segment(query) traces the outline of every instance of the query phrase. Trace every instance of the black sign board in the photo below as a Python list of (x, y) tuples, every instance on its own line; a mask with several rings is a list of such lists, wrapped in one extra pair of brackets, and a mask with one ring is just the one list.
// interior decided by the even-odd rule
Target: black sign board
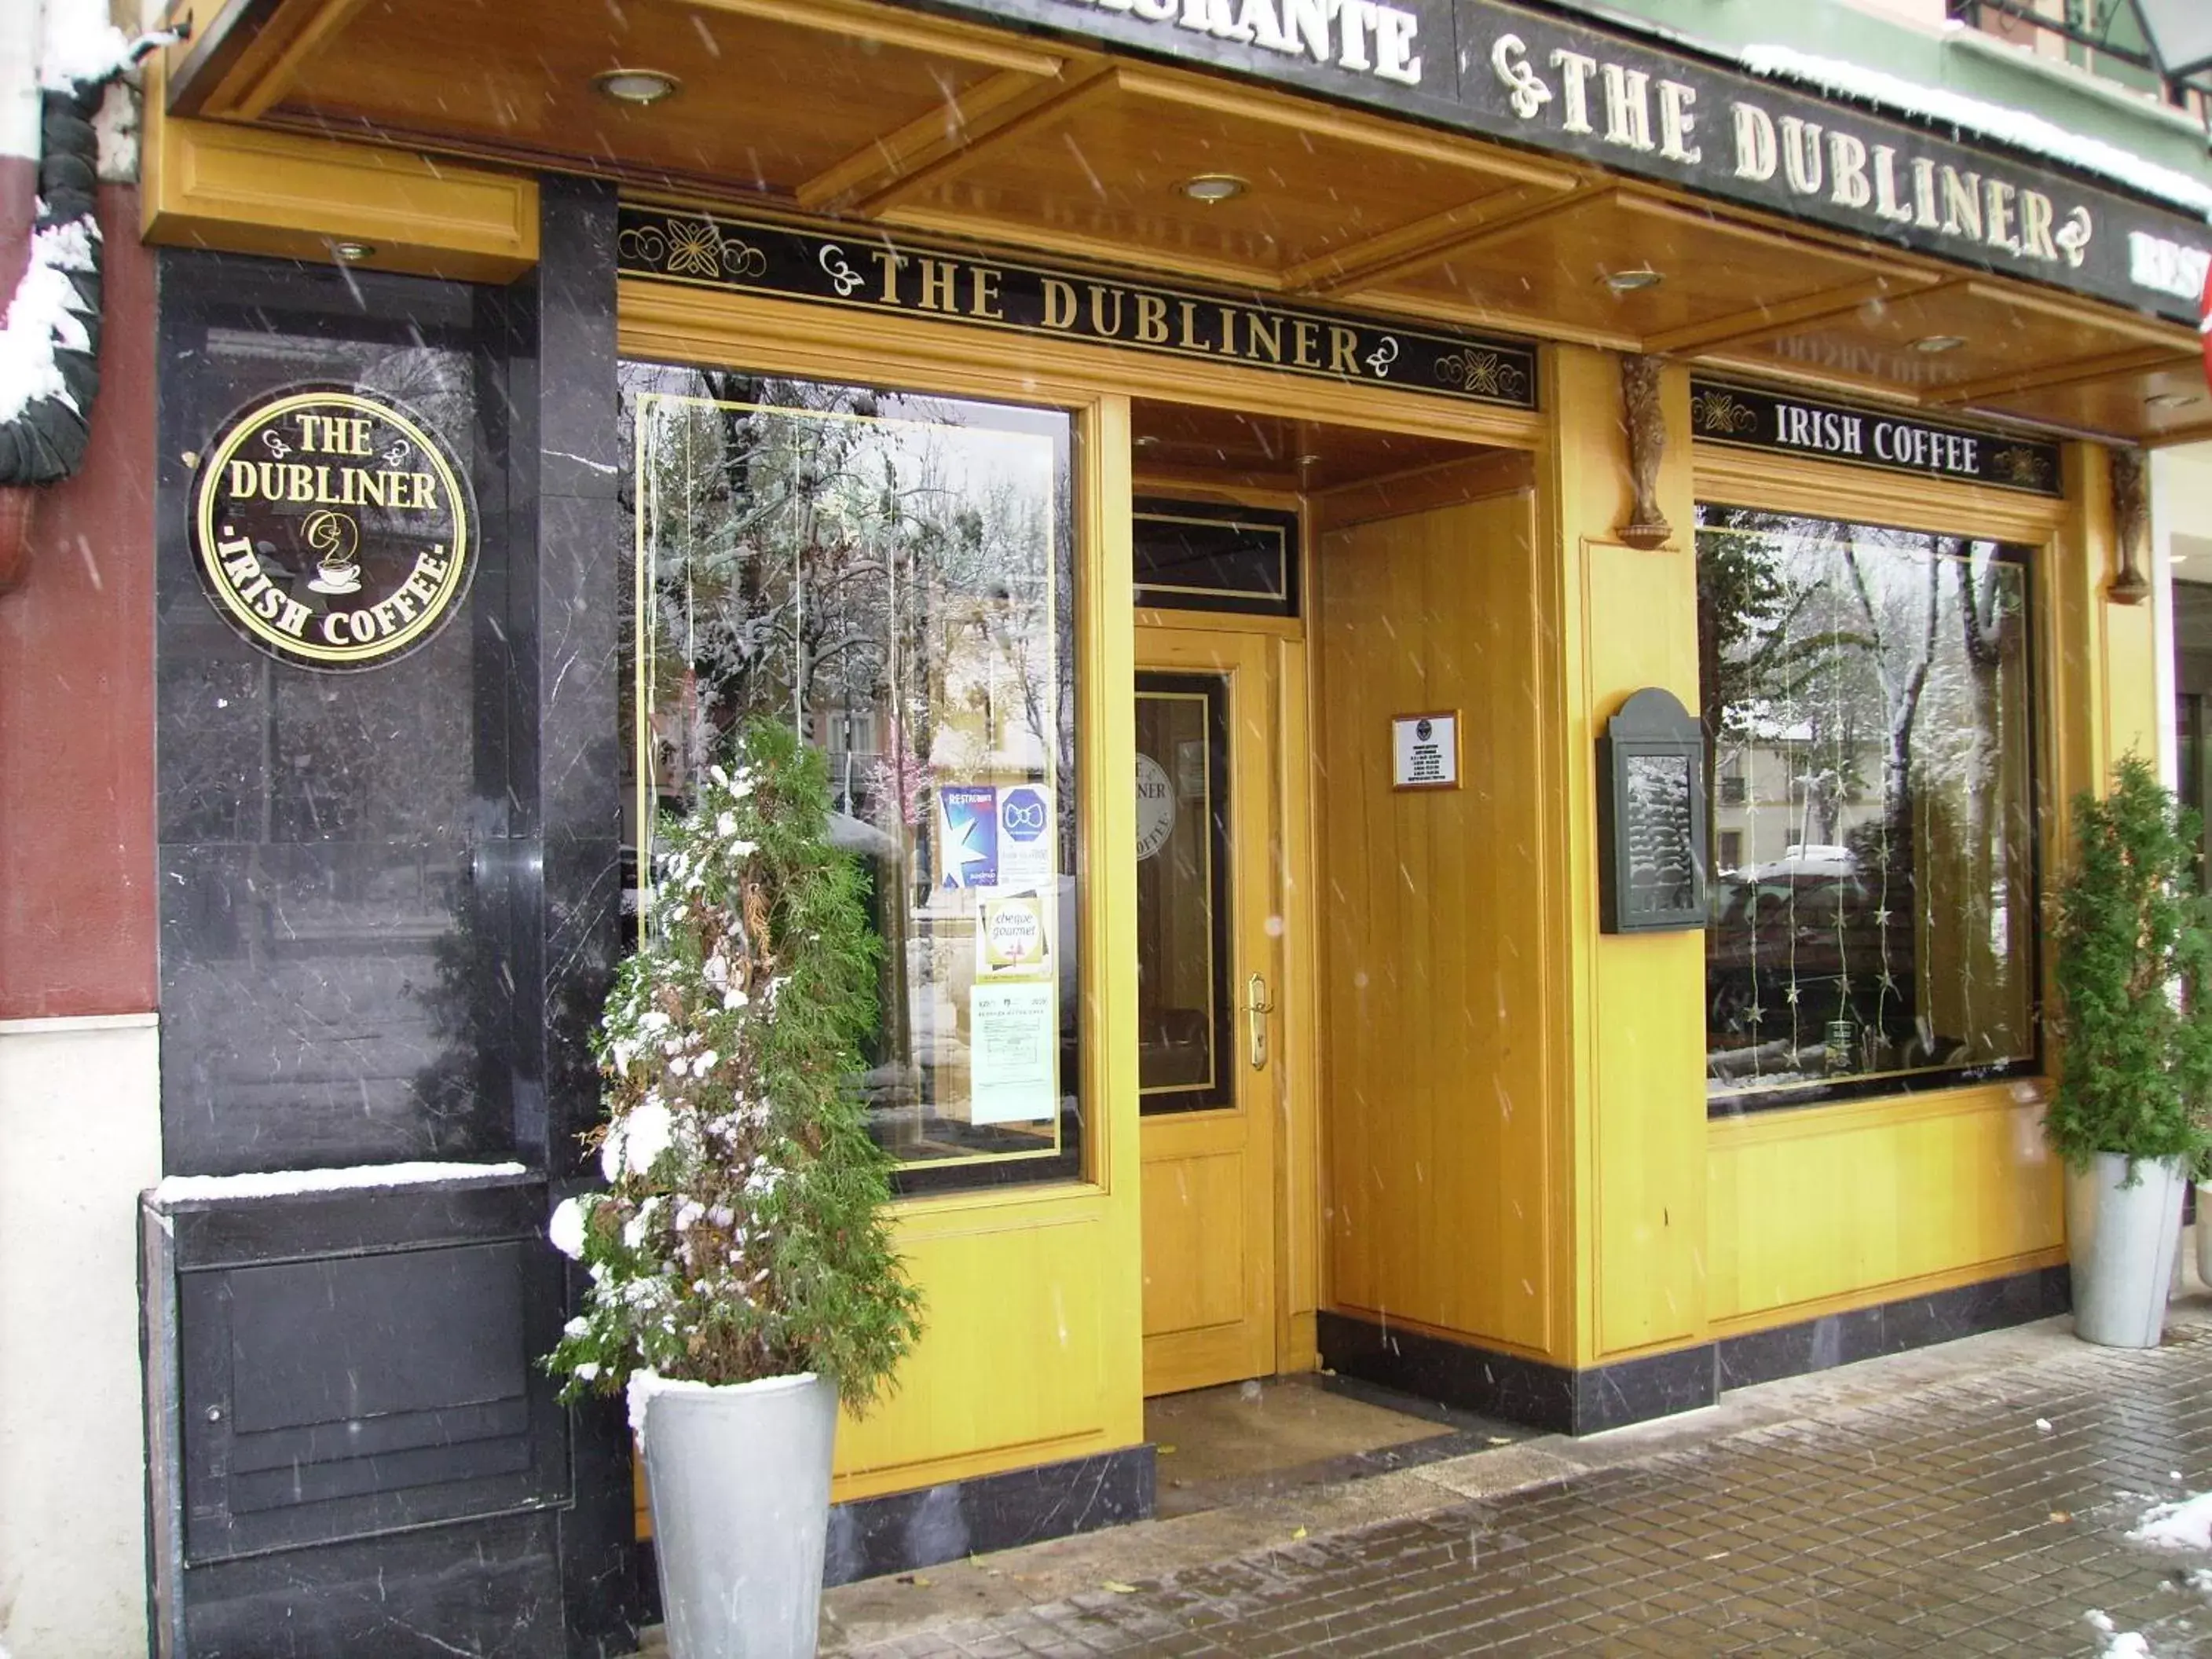
[(1814, 401), (1796, 395), (1692, 379), (1691, 431), (1694, 439), (1875, 467), (1882, 470), (1969, 481), (2056, 498), (2064, 492), (2059, 445), (1983, 429), (1930, 422), (1888, 411)]
[(286, 663), (320, 670), (358, 670), (390, 662), (428, 642), (453, 617), (472, 578), (476, 557), (473, 504), (465, 470), (425, 416), (367, 389), (332, 386), (286, 387), (236, 412), (198, 459), (191, 505), (194, 559), (210, 604), (255, 647)]
[(623, 274), (816, 301), (854, 309), (957, 321), (999, 330), (1126, 347), (1179, 357), (1232, 362), (1312, 378), (1367, 384), (1528, 410), (1535, 407), (1535, 356), (1528, 344), (1467, 335), (1441, 334), (1330, 312), (1287, 308), (1222, 294), (1179, 289), (1087, 270), (1042, 266), (902, 240), (856, 225), (835, 231), (655, 207), (625, 205), (621, 210), (617, 260)]
[(1705, 927), (1707, 855), (1702, 728), (1678, 700), (1664, 689), (1647, 688), (1633, 693), (1607, 724), (1599, 743), (1599, 812), (1601, 839), (1601, 924), (1607, 933), (1694, 929)]
[(2081, 181), (2058, 163), (1961, 143), (1927, 128), (1869, 113), (1768, 77), (1487, 0), (901, 0), (915, 8), (1041, 27), (1270, 82), (1458, 131), (1576, 155), (1610, 167), (2158, 313), (2194, 327), (2212, 236), (2202, 216)]
[(1138, 605), (1283, 617), (1297, 615), (1298, 520), (1294, 514), (1252, 507), (1158, 498), (1138, 498), (1132, 518), (1133, 559)]

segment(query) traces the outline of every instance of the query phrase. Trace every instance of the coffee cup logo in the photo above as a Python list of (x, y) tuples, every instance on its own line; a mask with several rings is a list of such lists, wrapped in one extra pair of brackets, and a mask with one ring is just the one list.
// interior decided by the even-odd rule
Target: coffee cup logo
[(474, 572), (474, 509), (465, 471), (423, 416), (392, 400), (353, 388), (295, 387), (269, 396), (238, 412), (204, 453), (192, 487), (192, 540), (202, 582), (216, 610), (257, 647), (289, 664), (322, 670), (356, 669), (389, 662), (427, 643), (457, 611)]
[(318, 553), (318, 575), (308, 583), (312, 590), (331, 595), (351, 594), (360, 591), (362, 570), (353, 556), (359, 544), (359, 530), (352, 518), (342, 513), (325, 508), (309, 515), (302, 526), (301, 535), (306, 544)]

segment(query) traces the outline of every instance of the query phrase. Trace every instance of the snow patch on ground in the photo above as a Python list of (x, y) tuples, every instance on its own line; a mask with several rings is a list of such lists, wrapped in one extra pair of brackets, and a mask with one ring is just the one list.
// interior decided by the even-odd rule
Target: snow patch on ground
[(2104, 177), (2206, 216), (2212, 216), (2212, 185), (2156, 164), (2117, 145), (2069, 130), (2039, 116), (1937, 88), (1928, 87), (1875, 69), (1808, 53), (1781, 45), (1752, 45), (1742, 49), (1739, 60), (1754, 75), (1799, 82), (1838, 96), (1848, 97), (1977, 133)]
[(226, 1176), (167, 1176), (154, 1188), (156, 1203), (274, 1197), (343, 1190), (368, 1189), (468, 1179), (511, 1178), (529, 1173), (520, 1163), (416, 1162), (337, 1168), (276, 1171)]
[(2160, 1547), (2212, 1552), (2212, 1492), (2197, 1495), (2179, 1502), (2158, 1504), (2144, 1514), (2136, 1528), (2127, 1534), (2130, 1540)]
[(2106, 1638), (2099, 1659), (2153, 1659), (2147, 1639), (2137, 1632), (2118, 1632), (2110, 1616), (2100, 1609), (2090, 1609), (2086, 1615), (2087, 1622)]

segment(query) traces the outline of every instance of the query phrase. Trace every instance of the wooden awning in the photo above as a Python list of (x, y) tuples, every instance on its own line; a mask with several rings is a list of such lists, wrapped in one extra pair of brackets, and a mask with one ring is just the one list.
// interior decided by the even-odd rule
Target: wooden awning
[[(170, 114), (621, 179), (640, 190), (870, 222), (1376, 313), (1693, 359), (1713, 367), (1945, 410), (2015, 418), (2124, 441), (2164, 444), (2212, 435), (2196, 332), (2179, 320), (1789, 215), (1757, 210), (1574, 154), (1500, 142), (1060, 35), (984, 27), (865, 0), (626, 0), (548, 6), (507, 0), (194, 0), (194, 34), (165, 65)], [(673, 95), (639, 106), (605, 96), (597, 78), (624, 67), (672, 76)], [(1209, 174), (1237, 181), (1228, 200), (1198, 200), (1185, 186)]]

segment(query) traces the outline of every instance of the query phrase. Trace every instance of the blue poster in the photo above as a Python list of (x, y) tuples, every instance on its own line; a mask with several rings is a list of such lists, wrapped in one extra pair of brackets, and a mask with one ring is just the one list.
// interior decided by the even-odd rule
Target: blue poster
[(1055, 874), (1055, 845), (1051, 832), (1051, 810), (1048, 797), (1041, 788), (1024, 785), (1001, 786), (1000, 795), (999, 881), (1002, 887), (1038, 886), (1051, 881)]
[(998, 792), (991, 786), (945, 785), (939, 787), (941, 886), (949, 890), (999, 885)]

